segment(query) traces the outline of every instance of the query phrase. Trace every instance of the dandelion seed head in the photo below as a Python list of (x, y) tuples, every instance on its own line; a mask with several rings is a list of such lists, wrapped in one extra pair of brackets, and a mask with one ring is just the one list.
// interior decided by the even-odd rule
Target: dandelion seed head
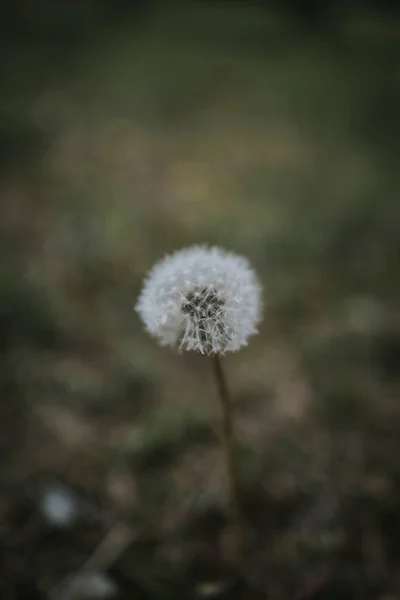
[(221, 354), (238, 350), (247, 343), (248, 337), (257, 333), (257, 326), (261, 319), (261, 287), (254, 272), (245, 258), (215, 247), (194, 246), (179, 251), (166, 257), (154, 266), (147, 277), (137, 304), (136, 309), (150, 334), (163, 345), (181, 349), (197, 351), (203, 354)]

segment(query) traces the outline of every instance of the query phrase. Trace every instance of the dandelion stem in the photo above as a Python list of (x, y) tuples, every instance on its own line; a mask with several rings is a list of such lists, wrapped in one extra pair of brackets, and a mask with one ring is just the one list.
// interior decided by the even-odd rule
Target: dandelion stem
[(228, 479), (231, 512), (234, 529), (235, 541), (235, 547), (236, 560), (239, 562), (241, 558), (243, 542), (242, 512), (241, 507), (238, 464), (234, 446), (233, 414), (232, 405), (224, 371), (220, 355), (216, 354), (212, 357), (214, 373), (216, 380), (219, 398), (222, 411), (222, 441), (225, 457)]

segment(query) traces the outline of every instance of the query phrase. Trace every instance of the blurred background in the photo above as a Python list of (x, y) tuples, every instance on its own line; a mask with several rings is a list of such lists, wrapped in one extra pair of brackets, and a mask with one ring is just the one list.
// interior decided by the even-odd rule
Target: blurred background
[[(0, 312), (2, 359), (0, 369), (0, 597), (5, 600), (93, 600), (97, 598), (259, 598), (309, 600), (341, 598), (395, 600), (400, 597), (400, 407), (399, 402), (400, 334), (399, 287), (400, 2), (315, 0), (180, 2), (112, 0), (6, 0), (1, 9), (0, 208)], [(219, 413), (209, 360), (196, 355), (177, 355), (148, 338), (133, 309), (146, 271), (166, 253), (193, 243), (216, 244), (249, 257), (264, 284), (266, 312), (260, 335), (244, 350), (225, 359), (235, 409), (243, 496), (250, 533), (245, 582), (232, 575), (225, 474), (218, 438)]]

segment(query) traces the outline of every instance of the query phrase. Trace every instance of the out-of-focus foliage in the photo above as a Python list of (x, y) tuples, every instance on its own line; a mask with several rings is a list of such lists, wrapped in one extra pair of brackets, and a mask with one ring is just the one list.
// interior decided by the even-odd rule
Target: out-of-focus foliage
[[(0, 117), (1, 229), (0, 318), (2, 336), (0, 472), (4, 493), (1, 500), (0, 597), (59, 597), (61, 584), (87, 564), (97, 576), (106, 570), (121, 597), (236, 597), (224, 570), (230, 555), (226, 516), (225, 479), (218, 439), (219, 412), (207, 359), (161, 350), (144, 332), (133, 310), (146, 271), (165, 253), (196, 242), (215, 243), (249, 256), (265, 286), (266, 318), (260, 334), (247, 349), (227, 359), (226, 366), (237, 410), (238, 444), (247, 514), (253, 528), (246, 576), (252, 587), (274, 598), (397, 597), (399, 590), (398, 506), (400, 469), (398, 436), (400, 332), (398, 154), (400, 146), (399, 20), (360, 4), (342, 6), (320, 24), (302, 30), (293, 14), (271, 4), (223, 3), (141, 4), (94, 2), (7, 2), (1, 21), (2, 92)], [(43, 507), (55, 480), (73, 488), (80, 516), (71, 528), (54, 527)], [(306, 21), (308, 8), (292, 3)]]

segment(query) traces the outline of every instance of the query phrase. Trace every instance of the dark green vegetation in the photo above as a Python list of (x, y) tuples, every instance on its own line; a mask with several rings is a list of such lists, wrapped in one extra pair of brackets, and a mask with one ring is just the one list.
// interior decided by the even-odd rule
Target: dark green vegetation
[[(28, 15), (26, 1), (17, 12), (13, 3), (2, 22), (2, 89), (0, 121), (1, 227), (0, 313), (2, 361), (0, 371), (1, 599), (41, 597), (71, 573), (82, 567), (117, 521), (123, 533), (98, 568), (108, 570), (118, 583), (121, 598), (230, 598), (324, 599), (337, 598), (396, 599), (400, 593), (400, 441), (399, 369), (400, 365), (399, 268), (400, 22), (359, 5), (336, 16), (334, 29), (301, 29), (282, 13), (230, 3), (144, 9), (125, 18), (96, 2), (40, 3)], [(165, 253), (188, 244), (207, 241), (248, 255), (263, 280), (267, 310), (262, 332), (247, 349), (225, 360), (235, 401), (244, 495), (250, 530), (246, 583), (231, 584), (224, 472), (218, 440), (219, 415), (208, 360), (161, 349), (145, 333), (132, 310), (146, 270)], [(43, 485), (56, 478), (83, 496), (85, 508), (73, 527), (54, 532), (36, 510)]]

